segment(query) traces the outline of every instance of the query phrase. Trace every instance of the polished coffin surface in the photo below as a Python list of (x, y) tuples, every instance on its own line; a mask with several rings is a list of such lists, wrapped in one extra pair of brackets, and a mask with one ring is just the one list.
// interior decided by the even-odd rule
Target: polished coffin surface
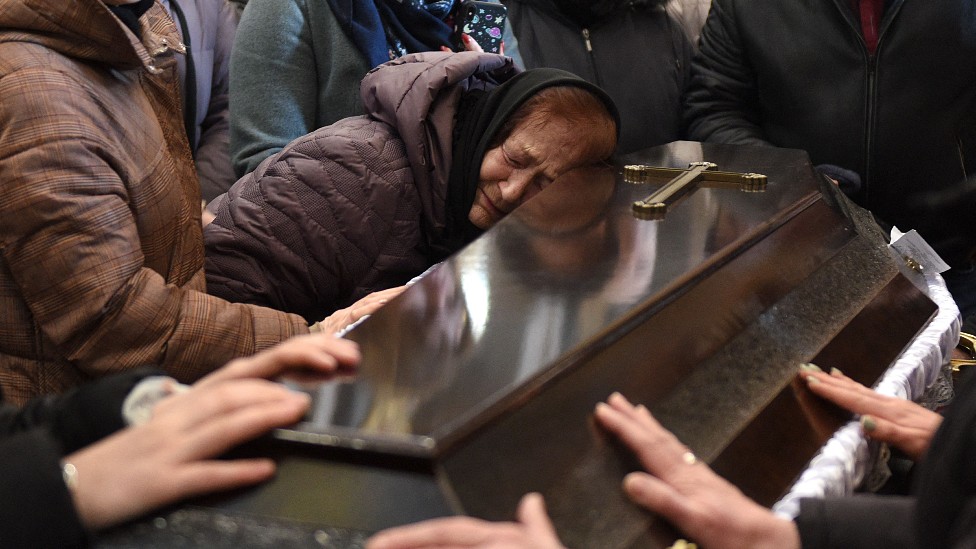
[[(656, 186), (621, 183), (616, 170), (580, 172), (555, 184), (421, 281), (400, 298), (348, 335), (363, 347), (363, 364), (355, 378), (311, 389), (317, 400), (311, 421), (300, 430), (336, 435), (326, 443), (422, 456), (443, 454), (500, 410), (599, 347), (605, 347), (643, 321), (670, 308), (672, 302), (699, 284), (711, 284), (707, 309), (682, 311), (680, 316), (710, 315), (715, 333), (669, 333), (670, 349), (646, 349), (656, 354), (693, 353), (707, 356), (824, 262), (853, 237), (852, 224), (820, 201), (817, 183), (802, 152), (768, 148), (747, 161), (749, 170), (768, 172), (773, 181), (764, 193), (747, 193), (724, 188), (703, 188), (690, 195), (662, 221), (643, 221), (632, 216), (629, 205)], [(683, 143), (646, 159), (647, 164), (684, 165), (685, 159), (704, 155), (697, 144)], [(750, 254), (750, 263), (740, 268), (746, 283), (732, 291), (733, 280), (708, 281), (717, 272), (745, 255)], [(707, 156), (721, 166), (744, 167), (743, 150), (717, 148)], [(765, 243), (775, 233), (777, 244)]]
[(667, 182), (626, 183), (620, 168), (581, 171), (559, 180), (348, 334), (363, 347), (363, 362), (355, 377), (301, 386), (316, 398), (309, 420), (256, 447), (281, 459), (278, 479), (252, 491), (204, 503), (232, 516), (276, 517), (321, 532), (322, 527), (368, 531), (442, 514), (463, 513), (495, 519), (509, 519), (521, 494), (542, 491), (564, 543), (577, 547), (665, 546), (674, 536), (664, 524), (626, 502), (619, 489), (620, 478), (635, 464), (591, 424), (592, 407), (615, 390), (645, 404), (697, 454), (751, 495), (770, 505), (781, 494), (842, 418), (833, 410), (808, 403), (791, 383), (798, 363), (815, 358), (871, 383), (932, 315), (933, 305), (900, 276), (881, 236), (863, 212), (853, 211), (816, 177), (804, 152), (782, 149), (736, 147), (680, 142), (631, 155), (626, 161), (677, 168), (705, 159), (725, 171), (760, 172), (769, 178), (764, 192), (748, 192), (705, 182), (690, 190), (659, 220), (640, 219), (630, 206)]

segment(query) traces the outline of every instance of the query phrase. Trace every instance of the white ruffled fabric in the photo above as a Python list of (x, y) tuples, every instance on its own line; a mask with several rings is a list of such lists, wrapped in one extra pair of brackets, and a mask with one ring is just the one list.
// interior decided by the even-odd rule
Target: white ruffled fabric
[[(943, 372), (948, 366), (950, 352), (957, 344), (962, 322), (960, 313), (941, 276), (936, 273), (925, 273), (929, 298), (939, 307), (939, 311), (929, 324), (893, 364), (876, 385), (876, 390), (883, 394), (920, 401), (929, 389), (938, 382), (945, 379)], [(799, 512), (799, 499), (804, 498), (819, 498), (850, 495), (876, 467), (885, 467), (884, 450), (864, 437), (856, 417), (835, 433), (814, 458), (787, 494), (773, 506), (773, 512), (792, 520)]]

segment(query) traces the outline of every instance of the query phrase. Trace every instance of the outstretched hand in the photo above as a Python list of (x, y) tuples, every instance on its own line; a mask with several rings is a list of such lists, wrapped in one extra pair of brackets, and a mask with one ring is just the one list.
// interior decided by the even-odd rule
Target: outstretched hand
[(386, 530), (377, 534), (367, 542), (366, 549), (435, 549), (461, 548), (554, 549), (564, 549), (546, 513), (543, 497), (535, 492), (522, 497), (517, 514), (518, 522), (489, 522), (468, 517), (453, 517), (431, 520)]
[(198, 387), (235, 379), (255, 378), (272, 379), (288, 372), (306, 372), (316, 374), (331, 374), (342, 368), (352, 368), (357, 365), (361, 357), (357, 344), (351, 341), (337, 338), (330, 333), (314, 333), (291, 338), (269, 349), (249, 357), (236, 359), (201, 379), (194, 385)]
[(360, 360), (357, 344), (326, 334), (310, 334), (291, 339), (253, 356), (235, 360), (199, 381), (187, 391), (175, 393), (157, 403), (148, 422), (127, 429), (70, 455), (65, 459), (77, 468), (77, 483), (72, 493), (79, 516), (88, 529), (97, 530), (134, 518), (153, 509), (193, 496), (257, 483), (274, 475), (274, 463), (267, 459), (218, 460), (214, 458), (242, 443), (276, 428), (293, 424), (302, 418), (310, 403), (308, 395), (291, 391), (284, 386), (267, 380), (288, 371), (333, 372), (342, 367), (352, 367)]
[(404, 291), (408, 286), (400, 286), (371, 293), (357, 301), (348, 307), (336, 311), (321, 321), (316, 323), (313, 331), (319, 331), (329, 334), (333, 334), (366, 316), (373, 314), (389, 301)]
[(134, 518), (151, 510), (193, 496), (253, 484), (269, 478), (276, 468), (270, 459), (217, 460), (213, 458), (237, 445), (275, 428), (299, 422), (309, 405), (309, 397), (269, 381), (253, 379), (233, 379), (193, 387), (189, 391), (173, 395), (159, 402), (154, 408), (152, 418), (145, 424), (128, 428), (70, 455), (65, 459), (77, 468), (77, 482), (72, 494), (78, 515), (88, 529), (97, 530)]
[(800, 375), (805, 378), (811, 392), (852, 412), (861, 415), (861, 424), (866, 437), (886, 443), (899, 449), (916, 462), (923, 458), (935, 433), (942, 421), (942, 416), (908, 400), (883, 395), (849, 378), (835, 368), (830, 374), (814, 369), (806, 368)]
[(633, 501), (671, 521), (676, 527), (694, 537), (695, 541), (711, 549), (775, 547), (781, 549), (800, 548), (799, 533), (792, 522), (775, 516), (767, 509), (754, 502), (696, 458), (675, 436), (658, 423), (644, 406), (634, 406), (621, 395), (615, 392), (605, 403), (598, 404), (595, 412), (598, 423), (622, 440), (636, 455), (647, 472), (635, 472), (626, 476), (623, 485), (625, 491)]

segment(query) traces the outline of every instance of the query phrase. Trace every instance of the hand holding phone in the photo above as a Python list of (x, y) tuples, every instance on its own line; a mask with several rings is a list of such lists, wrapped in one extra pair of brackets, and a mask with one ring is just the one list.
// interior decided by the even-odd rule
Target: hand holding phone
[(503, 31), (508, 9), (504, 5), (485, 1), (465, 0), (460, 7), (456, 19), (454, 46), (455, 51), (463, 51), (467, 50), (461, 38), (462, 34), (467, 34), (477, 42), (485, 52), (500, 53)]

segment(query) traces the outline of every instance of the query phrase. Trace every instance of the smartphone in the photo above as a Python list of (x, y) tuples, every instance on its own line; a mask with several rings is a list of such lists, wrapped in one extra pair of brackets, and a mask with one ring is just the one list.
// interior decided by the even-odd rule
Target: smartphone
[(465, 0), (461, 5), (455, 19), (454, 47), (455, 51), (466, 51), (461, 38), (461, 34), (467, 34), (477, 41), (485, 52), (500, 53), (503, 32), (507, 14), (507, 8), (502, 4), (483, 1)]

